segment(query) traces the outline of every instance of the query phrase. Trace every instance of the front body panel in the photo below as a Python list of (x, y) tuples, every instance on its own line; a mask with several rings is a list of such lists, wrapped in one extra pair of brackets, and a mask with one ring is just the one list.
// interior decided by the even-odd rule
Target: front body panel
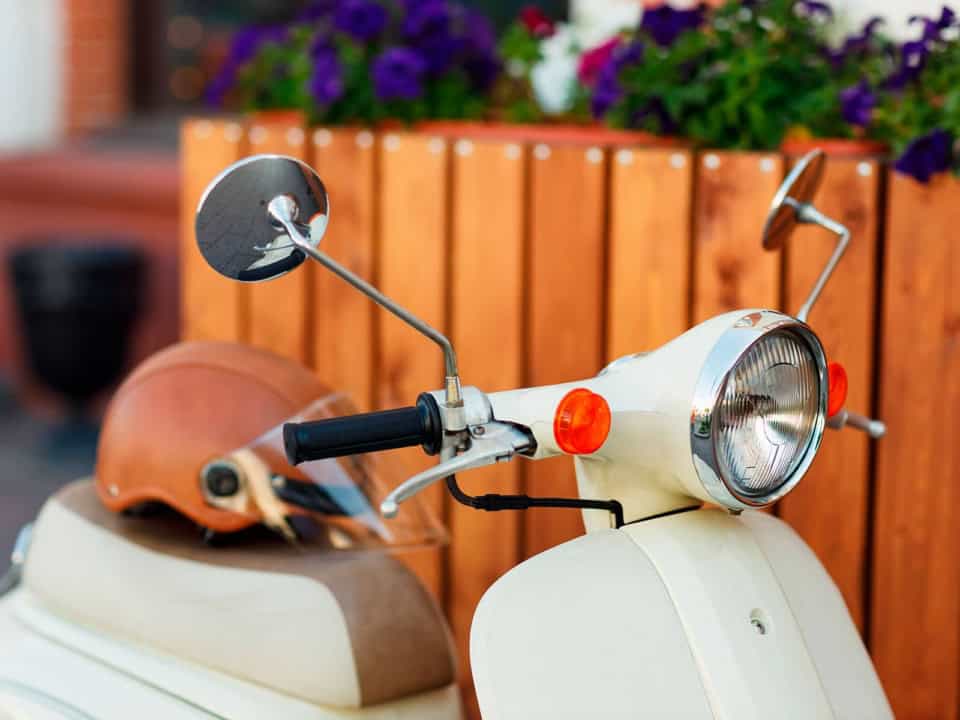
[(629, 525), (621, 530), (591, 533), (532, 558), (503, 577), (485, 596), (474, 619), (471, 655), (484, 720), (582, 717), (627, 718), (712, 718), (730, 720), (781, 718), (888, 718), (893, 716), (869, 659), (836, 587), (808, 548), (785, 524), (770, 516), (749, 512), (738, 518), (718, 510), (696, 510)]

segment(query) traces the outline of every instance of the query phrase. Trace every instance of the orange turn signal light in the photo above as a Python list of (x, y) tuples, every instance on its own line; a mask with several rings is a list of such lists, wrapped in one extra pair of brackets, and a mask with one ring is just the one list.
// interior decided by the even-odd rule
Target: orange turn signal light
[(611, 412), (607, 401), (601, 396), (585, 388), (577, 388), (566, 394), (557, 406), (554, 421), (554, 434), (558, 447), (565, 453), (582, 455), (596, 452), (604, 443), (608, 437), (611, 425)]
[(827, 415), (829, 419), (835, 416), (844, 406), (846, 402), (848, 391), (848, 377), (845, 369), (839, 362), (830, 362), (828, 365), (828, 392)]

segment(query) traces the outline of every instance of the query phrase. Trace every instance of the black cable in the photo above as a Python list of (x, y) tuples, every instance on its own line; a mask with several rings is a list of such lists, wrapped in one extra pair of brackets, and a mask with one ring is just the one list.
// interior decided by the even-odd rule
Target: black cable
[(534, 498), (524, 495), (512, 495), (490, 494), (479, 496), (472, 496), (464, 492), (458, 485), (455, 474), (446, 478), (447, 487), (454, 499), (466, 506), (476, 509), (491, 512), (510, 510), (525, 510), (531, 508), (560, 508), (605, 510), (613, 515), (616, 529), (621, 528), (624, 524), (624, 513), (621, 503), (616, 500), (594, 500), (574, 498)]

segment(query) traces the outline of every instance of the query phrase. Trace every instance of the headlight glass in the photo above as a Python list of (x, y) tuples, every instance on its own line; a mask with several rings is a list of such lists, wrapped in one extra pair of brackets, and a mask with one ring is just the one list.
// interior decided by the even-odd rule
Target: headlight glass
[(791, 477), (805, 457), (807, 449), (815, 434), (820, 410), (819, 370), (815, 356), (807, 343), (797, 335), (785, 329), (766, 334), (744, 354), (728, 376), (716, 410), (714, 430), (715, 451), (720, 471), (727, 482), (735, 486), (740, 495), (759, 498), (774, 492)]

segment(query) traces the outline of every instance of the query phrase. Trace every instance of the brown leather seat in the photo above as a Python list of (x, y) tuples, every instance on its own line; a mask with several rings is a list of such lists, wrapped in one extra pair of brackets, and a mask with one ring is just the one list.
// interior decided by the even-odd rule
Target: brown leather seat
[(392, 556), (380, 551), (335, 551), (306, 544), (295, 547), (270, 534), (231, 539), (226, 547), (208, 547), (201, 542), (197, 526), (171, 511), (148, 517), (130, 517), (109, 512), (99, 503), (92, 481), (71, 484), (48, 501), (36, 523), (24, 573), (25, 587), (55, 612), (79, 622), (317, 704), (338, 707), (365, 707), (443, 687), (455, 681), (455, 662), (445, 622), (434, 601), (409, 571)]

